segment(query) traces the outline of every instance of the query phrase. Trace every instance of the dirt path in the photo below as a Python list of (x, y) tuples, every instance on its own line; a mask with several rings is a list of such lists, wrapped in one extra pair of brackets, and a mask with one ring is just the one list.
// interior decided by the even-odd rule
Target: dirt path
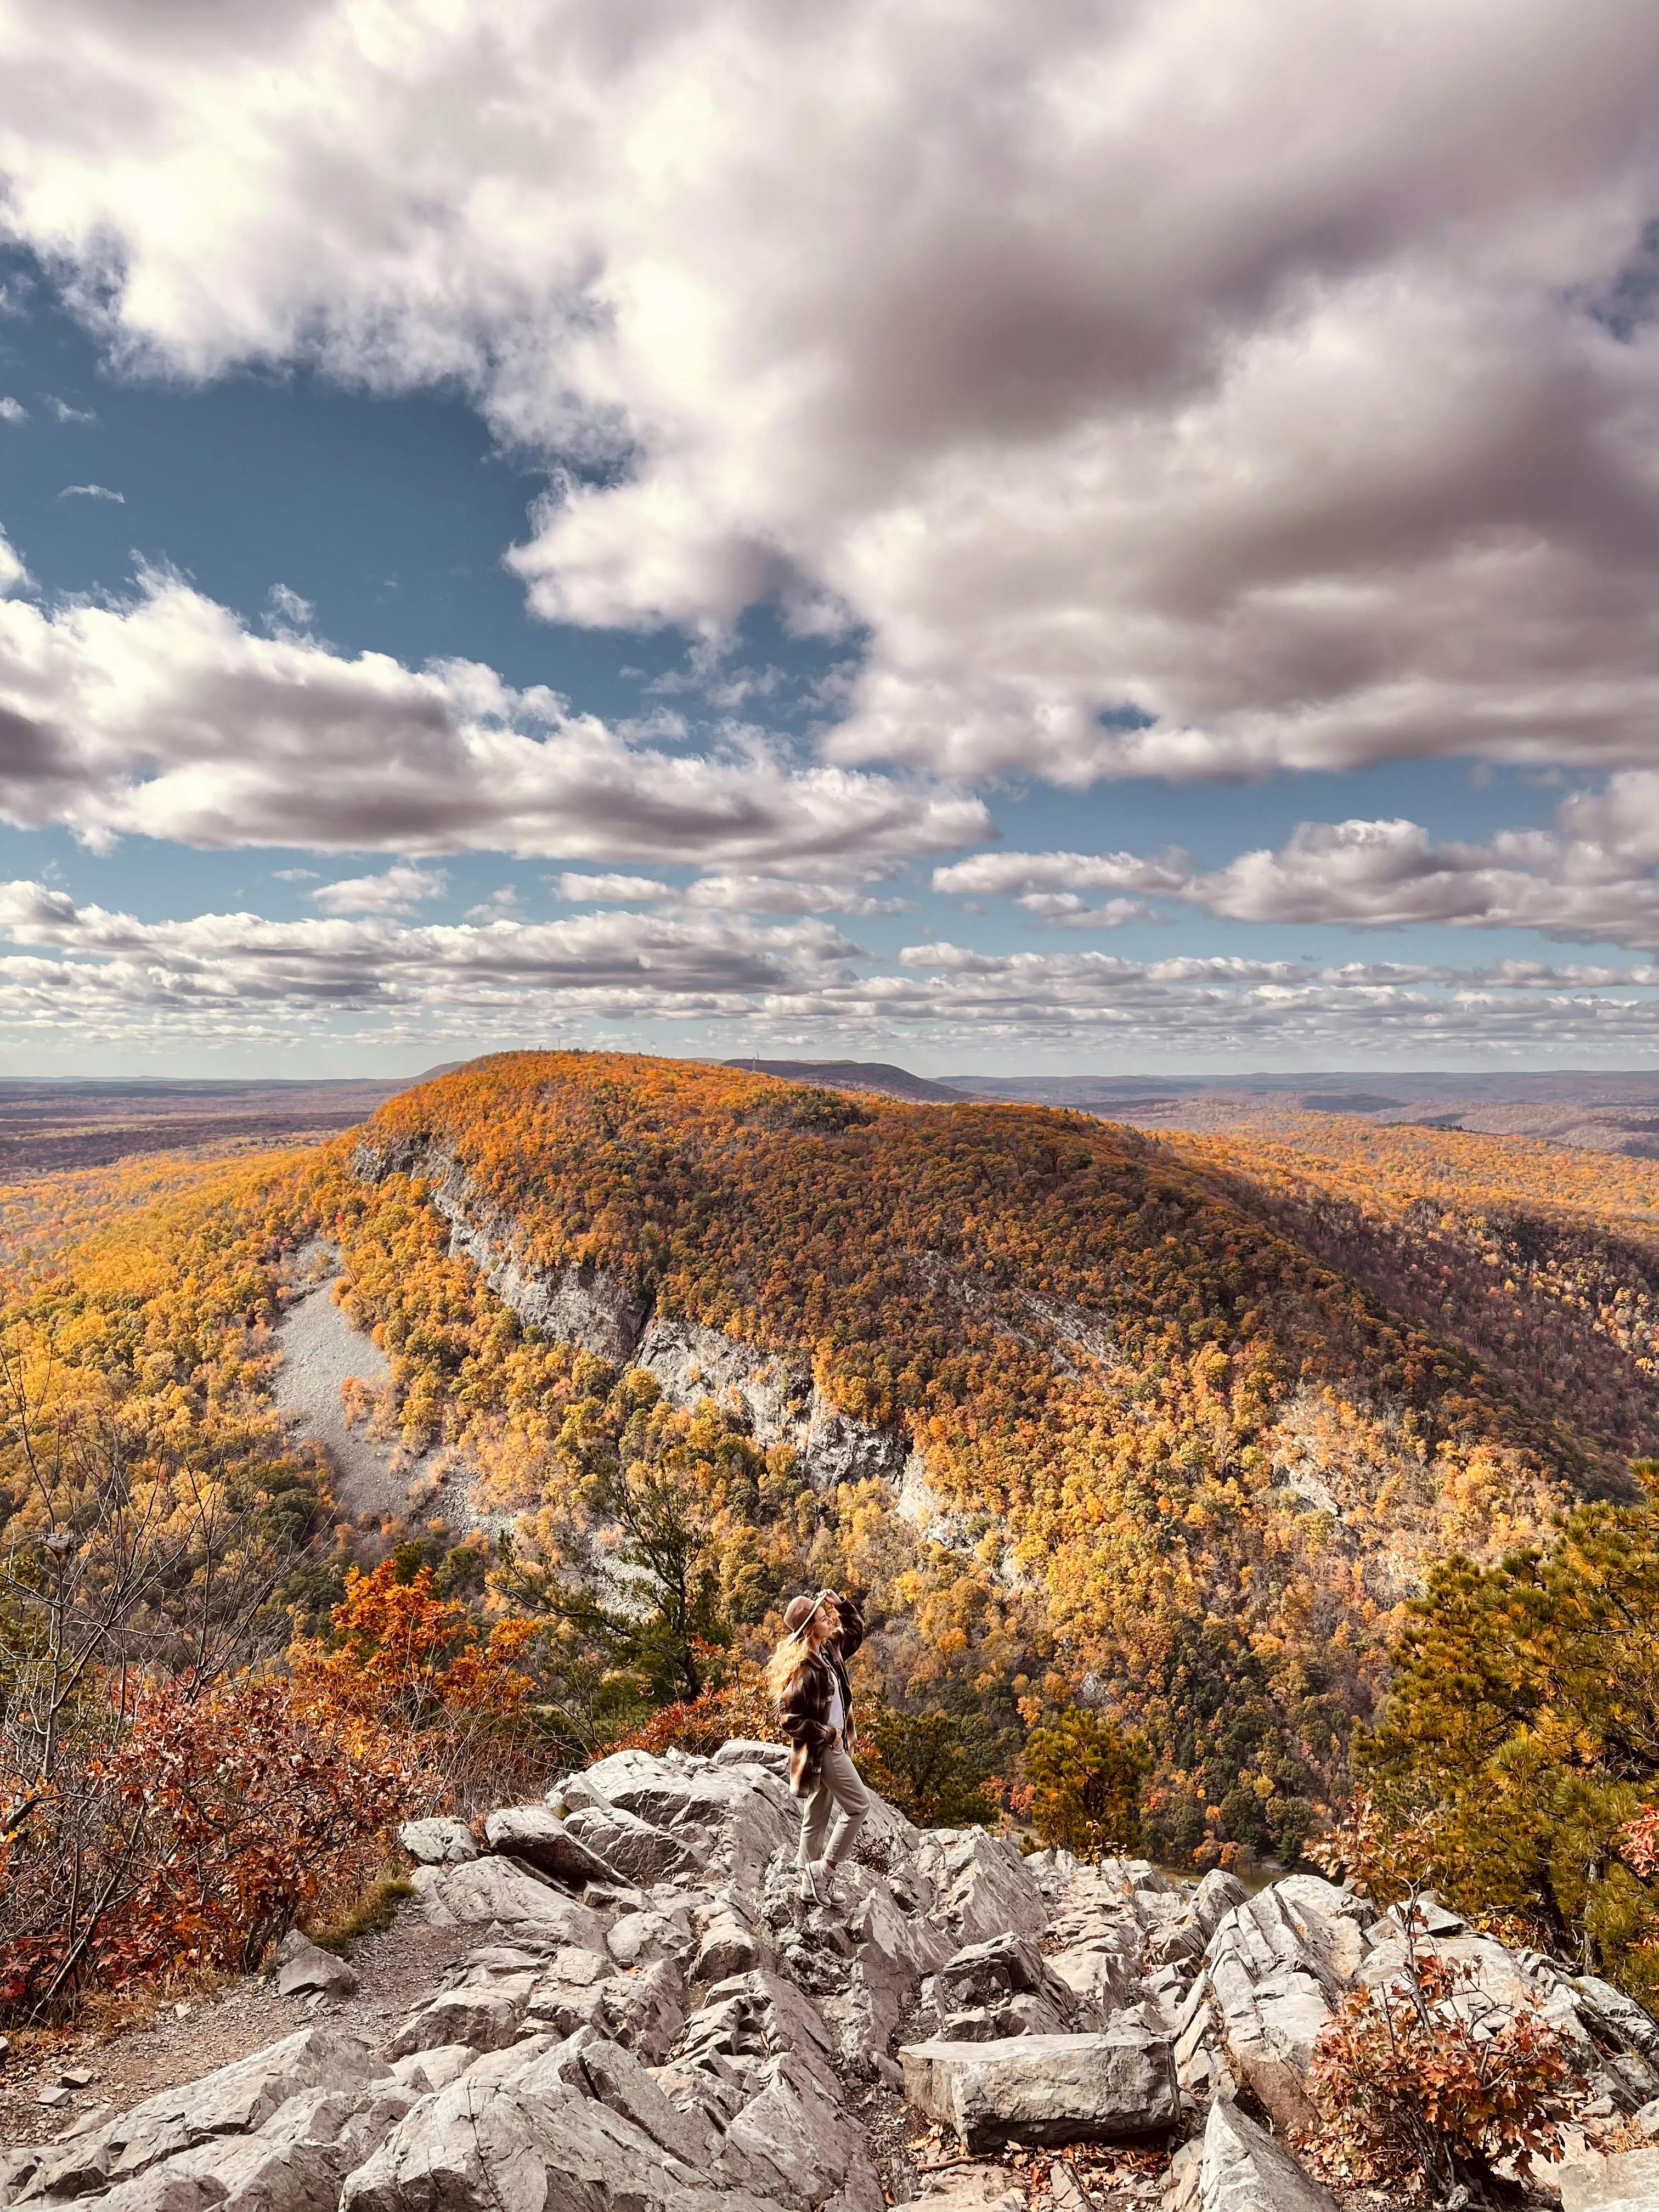
[[(100, 2106), (122, 2112), (161, 2090), (188, 2081), (270, 2044), (317, 2018), (383, 2036), (481, 1937), (477, 1928), (433, 1928), (406, 1904), (390, 1929), (357, 1940), (349, 1960), (361, 1986), (349, 1997), (313, 2004), (304, 1997), (278, 1998), (261, 1979), (244, 1978), (187, 2004), (182, 2016), (173, 2005), (162, 2005), (150, 2019), (22, 2038), (0, 2069), (0, 2147), (46, 2141), (82, 2123)], [(85, 2071), (93, 2078), (55, 2107), (43, 2107), (40, 2095), (70, 2071)]]

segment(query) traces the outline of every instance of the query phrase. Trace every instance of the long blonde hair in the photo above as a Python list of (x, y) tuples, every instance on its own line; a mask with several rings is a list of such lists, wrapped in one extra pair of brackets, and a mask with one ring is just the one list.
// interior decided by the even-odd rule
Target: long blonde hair
[[(821, 1597), (810, 1606), (802, 1619), (785, 1634), (775, 1648), (766, 1669), (766, 1681), (775, 1701), (781, 1702), (791, 1692), (814, 1651), (810, 1632), (823, 1609), (823, 1601)], [(805, 1599), (793, 1600), (785, 1616), (804, 1603)]]

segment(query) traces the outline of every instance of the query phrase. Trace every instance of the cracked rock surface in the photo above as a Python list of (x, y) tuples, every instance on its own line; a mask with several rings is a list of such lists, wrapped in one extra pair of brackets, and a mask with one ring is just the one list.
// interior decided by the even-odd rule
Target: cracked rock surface
[[(56, 2136), (0, 2155), (0, 2208), (161, 2212), (883, 2212), (890, 2202), (943, 2212), (1019, 2211), (1036, 2172), (1054, 2206), (1153, 2204), (1219, 2212), (1335, 2205), (1282, 2140), (1311, 2115), (1305, 2080), (1315, 2039), (1348, 1990), (1389, 1977), (1404, 1952), (1398, 1923), (1322, 1880), (1297, 1875), (1252, 1895), (1230, 1874), (1183, 1882), (1133, 1859), (1088, 1865), (981, 1830), (921, 1832), (878, 1800), (831, 1905), (803, 1905), (793, 1871), (797, 1819), (778, 1747), (737, 1742), (709, 1759), (623, 1752), (555, 1784), (543, 1804), (500, 1807), (474, 1828), (437, 1820), (408, 1826), (416, 1933), (447, 1945), (441, 1978), (391, 2006), (353, 2008), (356, 1975), (295, 1935), (279, 1950), (269, 2005), (308, 1992), (309, 2022), (131, 2107), (78, 2109)], [(1436, 1907), (1426, 1942), (1472, 1967), (1464, 2000), (1495, 2016), (1536, 1996), (1613, 2111), (1633, 2114), (1659, 2095), (1659, 2027), (1618, 1991), (1480, 1935)]]

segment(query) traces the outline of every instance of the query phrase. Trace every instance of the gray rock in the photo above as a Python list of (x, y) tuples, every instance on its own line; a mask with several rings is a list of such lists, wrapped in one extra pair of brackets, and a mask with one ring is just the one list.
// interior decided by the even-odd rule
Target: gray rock
[(1206, 1873), (1194, 1894), (1190, 1910), (1192, 1917), (1200, 1929), (1206, 1944), (1228, 1913), (1249, 1903), (1249, 1893), (1243, 1882), (1231, 1872), (1217, 1867)]
[(712, 2163), (715, 2148), (715, 2133), (700, 2115), (682, 2112), (673, 2105), (656, 2081), (629, 2049), (586, 2029), (578, 2033), (563, 2048), (572, 2065), (578, 2067), (586, 2092), (635, 2124), (665, 2151), (686, 2165), (701, 2168)]
[(660, 2064), (675, 2047), (685, 2024), (684, 1982), (672, 1961), (660, 1960), (640, 1971), (579, 1982), (550, 1974), (536, 1984), (529, 2000), (526, 2024), (567, 2038), (586, 2028), (629, 2047), (647, 2065)]
[(614, 1883), (620, 1879), (617, 1870), (567, 1830), (564, 1821), (544, 1804), (501, 1808), (486, 1816), (485, 1836), (491, 1850), (514, 1857), (557, 1881), (580, 1890), (587, 1882)]
[(566, 1817), (565, 1832), (593, 1856), (615, 1869), (621, 1880), (646, 1887), (688, 1870), (696, 1863), (684, 1840), (635, 1816), (624, 1808), (595, 1805), (580, 1807)]
[(1027, 2036), (981, 2043), (933, 2042), (905, 2047), (900, 2053), (908, 2100), (928, 2116), (955, 2128), (972, 2150), (1011, 2138), (1037, 2144), (1130, 2137), (1172, 2127), (1180, 2116), (1180, 2099), (1169, 2041), (1133, 2029), (1096, 2034)]
[(713, 1764), (717, 1766), (761, 1766), (787, 1782), (791, 1749), (787, 1744), (747, 1739), (732, 1739), (721, 1747), (713, 1756)]
[(682, 1966), (695, 1955), (697, 1946), (689, 1912), (678, 1907), (670, 1911), (649, 1905), (644, 1909), (625, 1913), (612, 1923), (607, 1934), (607, 1946), (611, 1957), (621, 1968), (630, 1969), (666, 1959)]
[(390, 2078), (363, 2039), (337, 2029), (312, 2027), (187, 2084), (157, 2093), (89, 2134), (46, 2148), (18, 2201), (49, 2195), (77, 2196), (114, 2186), (210, 2139), (257, 2130), (290, 2099), (313, 2087), (349, 2093)]
[(1204, 1954), (1207, 1986), (1216, 2005), (1221, 2047), (1233, 2072), (1253, 2093), (1280, 2128), (1289, 2132), (1315, 2124), (1317, 2116), (1304, 2085), (1315, 2042), (1367, 1956), (1366, 1934), (1376, 1915), (1364, 1902), (1316, 1877), (1295, 1876), (1272, 1886), (1225, 1915)]
[(677, 1838), (688, 1861), (706, 1869), (711, 1880), (737, 1881), (750, 1886), (758, 1881), (773, 1854), (797, 1835), (799, 1812), (784, 1779), (770, 1765), (750, 1761), (720, 1763), (627, 1751), (607, 1757), (586, 1771), (585, 1784), (599, 1802), (589, 1809), (611, 1814), (627, 1814)]
[(541, 1944), (568, 1943), (602, 1951), (605, 1942), (605, 1925), (595, 1912), (568, 1897), (544, 1875), (519, 1861), (501, 1856), (484, 1856), (461, 1866), (416, 1869), (414, 1882), (428, 1918), (440, 1925), (499, 1925), (516, 1937)]
[(279, 1946), (275, 1978), (276, 1993), (284, 1996), (316, 1992), (334, 1997), (353, 1994), (359, 1987), (359, 1977), (343, 1960), (323, 1950), (301, 1936), (297, 1944), (292, 1942), (296, 1929)]
[(1543, 2176), (1559, 2190), (1563, 2212), (1615, 2212), (1615, 2209), (1628, 2203), (1649, 2209), (1659, 2203), (1659, 2150), (1649, 2148), (1604, 2154), (1588, 2149), (1577, 2157), (1543, 2170)]
[(921, 1869), (934, 1886), (932, 1917), (939, 1929), (953, 1936), (958, 1946), (972, 1945), (1006, 1933), (1040, 1936), (1047, 1928), (1049, 1917), (1047, 1901), (1030, 1874), (1012, 1838), (976, 1828), (960, 1835), (934, 1832), (917, 1856)]
[(457, 2044), (422, 2049), (395, 2060), (391, 2069), (395, 2080), (425, 2096), (448, 2086), (475, 2063), (480, 2054), (470, 2045)]
[(348, 2177), (341, 2197), (341, 2212), (665, 2212), (678, 2189), (700, 2179), (697, 2171), (669, 2156), (643, 2130), (591, 2097), (579, 2094), (560, 2078), (560, 2052), (555, 2048), (497, 2082), (477, 2082), (470, 2074), (416, 2107), (372, 2156)]
[(752, 1932), (733, 1918), (716, 1919), (707, 1929), (691, 1966), (690, 1978), (693, 1984), (710, 1984), (744, 1974), (770, 1960), (770, 1946), (763, 1946)]
[(1027, 2198), (1024, 2188), (1014, 2186), (1008, 2169), (1000, 2166), (966, 2165), (941, 2174), (922, 2178), (923, 2195), (896, 2209), (894, 2212), (1025, 2212)]
[(842, 2201), (845, 2212), (881, 2212), (884, 2197), (864, 2133), (842, 2113), (838, 2100), (783, 2057), (769, 2060), (761, 2070), (761, 2084), (727, 2130), (728, 2146), (744, 2158), (751, 2174), (768, 2182), (768, 2193), (804, 2208)]
[(518, 1977), (519, 1987), (458, 1988), (439, 1993), (403, 2025), (386, 2047), (395, 2060), (419, 2052), (461, 2045), (476, 2053), (501, 2049), (513, 2043), (526, 2012), (532, 1977)]
[(1200, 2212), (1339, 2212), (1334, 2197), (1304, 2172), (1292, 2155), (1271, 2135), (1244, 2116), (1231, 2101), (1218, 2099), (1211, 2107), (1206, 2129), (1199, 2185)]
[(934, 2003), (942, 2018), (944, 2039), (988, 2040), (1012, 2035), (1067, 2033), (1075, 2027), (1073, 1995), (1065, 1983), (1049, 1972), (1033, 1939), (1008, 1932), (987, 1942), (961, 1948), (937, 1971), (934, 1979)]
[(419, 1865), (444, 1865), (467, 1862), (479, 1856), (477, 1844), (466, 1823), (457, 1819), (432, 1817), (405, 1823), (398, 1832), (397, 1843)]

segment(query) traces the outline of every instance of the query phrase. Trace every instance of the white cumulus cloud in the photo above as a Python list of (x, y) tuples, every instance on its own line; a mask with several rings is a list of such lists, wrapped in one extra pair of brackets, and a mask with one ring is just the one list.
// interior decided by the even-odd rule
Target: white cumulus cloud
[(272, 845), (422, 857), (485, 849), (570, 860), (813, 864), (939, 850), (983, 837), (990, 827), (983, 803), (936, 787), (836, 766), (793, 767), (750, 735), (708, 754), (674, 752), (627, 738), (543, 686), (516, 690), (482, 664), (450, 660), (414, 670), (382, 653), (342, 654), (283, 624), (264, 636), (173, 574), (149, 573), (131, 602), (45, 606), (0, 599), (0, 713), (9, 739), (0, 760), (0, 818), (28, 829), (62, 823), (93, 844), (131, 833), (207, 848)]
[(394, 866), (380, 874), (339, 880), (307, 894), (307, 898), (326, 915), (409, 915), (419, 902), (443, 896), (448, 889), (448, 875), (443, 869), (428, 870), (404, 864)]
[(1421, 924), (1536, 930), (1561, 939), (1601, 939), (1647, 951), (1659, 946), (1659, 771), (1631, 769), (1614, 775), (1600, 789), (1572, 793), (1560, 804), (1553, 828), (1502, 830), (1486, 841), (1440, 840), (1408, 818), (1300, 823), (1281, 847), (1248, 851), (1219, 868), (1205, 870), (1189, 855), (1172, 848), (1159, 854), (989, 852), (934, 869), (933, 889), (966, 898), (1006, 894), (1041, 918), (1065, 924), (1091, 913), (1081, 893), (1109, 888), (1156, 894), (1232, 921), (1398, 928)]
[(386, 389), (459, 379), (503, 438), (546, 459), (550, 489), (516, 563), (538, 609), (577, 623), (720, 629), (756, 599), (781, 599), (797, 626), (868, 639), (830, 749), (843, 762), (907, 761), (941, 773), (1205, 775), (1443, 753), (1640, 765), (1659, 706), (1652, 574), (1659, 536), (1659, 327), (1655, 325), (1659, 16), (1648, 0), (1291, 0), (1263, 10), (1218, 0), (1031, 0), (1019, 7), (834, 0), (805, 11), (744, 0), (410, 0), (178, 10), (156, 0), (61, 0), (51, 9), (14, 5), (0, 27), (0, 151), (9, 231), (44, 255), (118, 358), (186, 376), (299, 358)]

